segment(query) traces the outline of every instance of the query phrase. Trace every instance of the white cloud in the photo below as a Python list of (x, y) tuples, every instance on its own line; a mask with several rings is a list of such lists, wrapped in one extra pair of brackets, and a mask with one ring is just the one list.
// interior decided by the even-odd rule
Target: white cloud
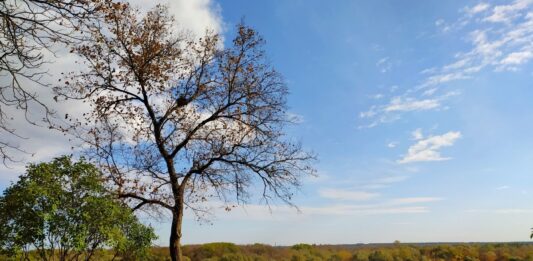
[(371, 97), (375, 99), (380, 99), (384, 97), (384, 95), (382, 94), (376, 94)]
[(425, 203), (439, 201), (443, 200), (443, 198), (435, 197), (409, 197), (407, 198), (398, 198), (391, 200), (391, 204), (395, 204), (399, 205), (404, 204), (410, 204)]
[(520, 11), (523, 10), (533, 3), (533, 0), (515, 0), (512, 4), (508, 5), (503, 5), (495, 6), (492, 11), (491, 15), (485, 18), (485, 20), (490, 22), (497, 23), (502, 22), (507, 23), (514, 19), (520, 15)]
[(496, 190), (505, 190), (510, 189), (510, 186), (504, 185), (503, 186), (497, 187)]
[(391, 142), (387, 144), (387, 147), (390, 148), (395, 148), (396, 147), (398, 143), (396, 142)]
[(459, 132), (450, 131), (450, 132), (444, 134), (439, 136), (431, 136), (425, 139), (420, 140), (415, 144), (409, 147), (407, 154), (401, 159), (396, 162), (401, 164), (414, 162), (433, 161), (438, 161), (449, 160), (449, 157), (442, 157), (440, 154), (439, 149), (443, 147), (452, 146), (455, 142), (455, 141), (461, 137), (461, 133)]
[[(215, 201), (210, 201), (206, 203), (206, 208), (211, 212), (209, 216), (219, 219), (240, 220), (277, 221), (292, 221), (305, 219), (310, 217), (323, 216), (329, 217), (346, 216), (378, 215), (399, 214), (417, 214), (426, 213), (430, 211), (427, 203), (439, 201), (444, 199), (437, 197), (404, 197), (388, 199), (382, 199), (378, 202), (370, 204), (361, 204), (339, 203), (349, 201), (363, 201), (373, 199), (380, 196), (378, 193), (371, 193), (363, 191), (331, 188), (319, 189), (320, 196), (328, 199), (332, 199), (333, 204), (328, 204), (316, 206), (299, 206), (298, 210), (286, 205), (274, 204), (269, 206), (258, 204), (249, 204), (242, 206), (234, 206), (228, 213), (225, 209), (228, 204), (231, 208), (232, 203), (224, 203)], [(368, 184), (379, 185), (385, 185), (400, 182), (406, 180), (408, 176), (392, 175), (373, 180)], [(186, 212), (186, 217), (192, 219), (194, 217), (191, 212)]]
[(382, 189), (388, 187), (390, 187), (392, 184), (401, 182), (409, 178), (409, 176), (403, 175), (395, 175), (391, 176), (387, 176), (380, 178), (375, 179), (368, 182), (362, 185), (356, 187), (360, 188), (358, 189), (369, 190)]
[(407, 112), (434, 110), (443, 109), (442, 102), (453, 96), (459, 95), (460, 91), (450, 91), (437, 97), (422, 99), (418, 99), (413, 97), (399, 96), (391, 98), (387, 104), (381, 105), (374, 105), (366, 111), (359, 113), (359, 117), (363, 119), (374, 119), (370, 124), (359, 126), (359, 129), (366, 128), (371, 128), (380, 124), (393, 122), (401, 118), (401, 114)]
[(422, 70), (421, 72), (420, 70), (420, 74), (432, 74), (436, 72), (437, 70), (437, 68), (435, 67), (430, 67), (432, 68), (427, 68)]
[(452, 27), (446, 23), (443, 19), (439, 19), (435, 21), (435, 25), (439, 28), (440, 28), (441, 31), (445, 33), (446, 32), (450, 31)]
[(373, 193), (362, 191), (356, 191), (341, 189), (329, 188), (325, 188), (327, 189), (322, 189), (319, 191), (319, 195), (324, 198), (340, 200), (351, 201), (362, 201), (367, 200), (378, 197), (380, 195), (377, 193)]
[(533, 58), (533, 52), (529, 50), (526, 51), (516, 52), (511, 53), (501, 61), (501, 64), (506, 65), (511, 65), (509, 64), (515, 65), (522, 64), (528, 61), (532, 58)]
[(403, 111), (403, 112), (407, 111), (411, 111), (426, 110), (433, 109), (438, 107), (441, 105), (437, 99), (428, 99), (418, 100), (414, 98), (410, 98), (394, 97), (386, 107), (385, 105), (384, 111), (387, 112)]
[(305, 120), (303, 116), (299, 114), (291, 112), (287, 112), (286, 115), (287, 120), (293, 123), (298, 124), (304, 123)]
[(198, 35), (203, 35), (206, 29), (212, 30), (218, 33), (222, 33), (224, 25), (221, 14), (221, 9), (218, 4), (211, 0), (169, 0), (169, 11), (174, 14), (178, 23), (189, 30)]
[(430, 88), (432, 89), (425, 90), (422, 95), (425, 96), (431, 96), (437, 92), (438, 88)]
[(132, 0), (128, 0), (131, 4), (140, 8), (146, 10), (158, 4), (164, 4), (168, 5), (168, 11), (175, 16), (178, 28), (187, 30), (196, 36), (203, 36), (207, 30), (211, 30), (217, 33), (222, 33), (224, 30), (224, 23), (221, 14), (221, 9), (219, 5), (212, 0)]
[(320, 208), (302, 208), (302, 212), (311, 214), (320, 215), (343, 215), (347, 216), (358, 215), (372, 215), (395, 214), (410, 214), (425, 213), (429, 212), (428, 207), (422, 206), (397, 207), (385, 206), (377, 206), (373, 205), (369, 206), (345, 205), (338, 205), (340, 206), (335, 206)]
[(504, 208), (500, 209), (470, 209), (465, 211), (468, 213), (481, 213), (500, 214), (522, 214), (533, 213), (533, 209), (510, 208), (509, 208)]
[(381, 73), (385, 73), (391, 70), (392, 66), (392, 64), (389, 57), (385, 57), (381, 59), (376, 63), (376, 65)]
[(405, 180), (408, 179), (408, 176), (387, 176), (389, 177), (385, 177), (374, 180), (373, 183), (382, 184), (388, 184), (400, 182)]
[(472, 15), (476, 15), (474, 14), (480, 13), (489, 9), (490, 8), (490, 4), (482, 2), (472, 7), (468, 7), (464, 8), (464, 10), (467, 14)]
[[(422, 89), (422, 88), (439, 85), (445, 83), (457, 80), (464, 79), (468, 79), (468, 75), (467, 77), (463, 72), (452, 72), (454, 73), (439, 74), (428, 77), (423, 84), (421, 84), (418, 88)], [(451, 64), (453, 65), (448, 65), (451, 66), (457, 66), (457, 64)]]
[[(467, 33), (472, 48), (466, 52), (462, 52), (456, 55), (456, 61), (448, 65), (443, 66), (441, 71), (433, 76), (433, 80), (434, 84), (441, 84), (436, 79), (445, 79), (450, 81), (468, 78), (473, 74), (488, 66), (493, 66), (494, 70), (499, 71), (506, 69), (514, 69), (517, 67), (510, 67), (528, 62), (533, 56), (533, 45), (531, 45), (533, 29), (533, 14), (530, 9), (533, 0), (518, 0), (508, 5), (498, 5), (493, 7), (489, 15), (485, 16), (485, 12), (471, 12), (472, 17), (462, 18), (471, 21), (476, 21), (477, 28)], [(485, 5), (480, 6), (478, 5), (468, 10), (477, 10), (486, 9)], [(450, 77), (452, 73), (458, 77)]]
[(359, 113), (359, 117), (362, 118), (369, 118), (373, 117), (377, 114), (376, 107), (374, 106), (372, 107), (367, 111), (363, 112), (361, 112)]
[[(429, 212), (428, 206), (396, 206), (383, 204), (371, 205), (356, 205), (348, 204), (328, 205), (316, 207), (302, 206), (297, 209), (284, 205), (274, 205), (268, 206), (256, 204), (251, 204), (243, 206), (238, 206), (227, 212), (223, 204), (219, 204), (220, 206), (210, 208), (212, 212), (210, 216), (219, 219), (225, 219), (233, 221), (238, 220), (273, 221), (301, 220), (309, 217), (324, 216), (329, 216), (333, 217), (344, 216), (379, 215), (396, 214), (420, 214)], [(186, 212), (186, 218), (193, 219), (196, 217), (189, 212)]]
[(415, 140), (419, 140), (423, 139), (422, 129), (420, 128), (417, 129), (411, 133), (412, 139)]
[[(231, 211), (226, 210), (227, 204), (221, 202), (211, 201), (207, 202), (206, 206), (210, 213), (209, 216), (219, 219), (238, 220), (278, 221), (299, 220), (314, 216), (329, 216), (333, 217), (340, 216), (382, 215), (389, 214), (415, 214), (428, 213), (430, 210), (428, 206), (418, 205), (422, 203), (429, 203), (444, 200), (443, 198), (433, 197), (407, 197), (405, 198), (396, 198), (375, 204), (337, 204), (317, 206), (299, 206), (298, 209), (285, 205), (278, 205), (276, 204), (268, 206), (259, 204), (249, 204), (242, 206), (238, 206), (230, 207)], [(193, 219), (195, 216), (190, 212), (186, 212), (186, 218)]]

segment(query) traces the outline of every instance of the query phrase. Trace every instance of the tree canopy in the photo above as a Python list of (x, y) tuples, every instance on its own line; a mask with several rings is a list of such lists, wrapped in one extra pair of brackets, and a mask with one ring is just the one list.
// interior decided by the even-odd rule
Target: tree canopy
[(98, 162), (120, 197), (126, 200), (136, 209), (154, 206), (171, 212), (173, 219), (170, 242), (172, 260), (180, 260), (179, 245), (184, 208), (199, 209), (202, 202), (210, 198), (245, 203), (249, 197), (250, 187), (260, 185), (260, 196), (267, 202), (277, 198), (290, 204), (294, 190), (300, 183), (301, 177), (315, 173), (310, 164), (314, 156), (302, 150), (299, 144), (291, 141), (285, 136), (284, 128), (288, 121), (286, 110), (287, 88), (281, 75), (269, 65), (262, 47), (264, 41), (255, 30), (243, 25), (237, 26), (235, 36), (229, 47), (222, 47), (221, 36), (208, 32), (200, 40), (176, 32), (172, 18), (162, 5), (144, 14), (125, 4), (116, 4), (105, 14), (105, 21), (91, 29), (93, 41), (72, 50), (83, 58), (89, 70), (71, 74), (58, 89), (62, 97), (82, 99), (92, 105), (92, 111), (83, 118), (72, 118), (73, 126), (64, 127), (65, 131), (73, 133), (90, 145), (88, 154)]
[(48, 163), (30, 164), (27, 168), (26, 174), (19, 177), (18, 181), (6, 189), (0, 199), (0, 248), (3, 253), (12, 256), (21, 256), (28, 255), (30, 250), (35, 250), (41, 260), (73, 260), (91, 260), (97, 250), (105, 247), (114, 249), (116, 255), (133, 258), (141, 256), (155, 238), (153, 229), (140, 223), (129, 208), (112, 197), (105, 188), (102, 175), (94, 166), (82, 160), (74, 163), (70, 157), (63, 156)]

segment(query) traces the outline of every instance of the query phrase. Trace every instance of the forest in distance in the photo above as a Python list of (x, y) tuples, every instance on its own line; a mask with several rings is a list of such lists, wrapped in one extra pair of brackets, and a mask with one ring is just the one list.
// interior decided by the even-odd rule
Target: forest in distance
[[(524, 261), (533, 260), (533, 244), (529, 242), (501, 243), (410, 243), (372, 244), (336, 245), (322, 245), (298, 244), (291, 246), (274, 246), (263, 244), (241, 245), (220, 242), (197, 245), (183, 245), (183, 260), (200, 261), (269, 261), (273, 260), (286, 261), (395, 261), (399, 260), (414, 261), (449, 261)], [(152, 247), (141, 260), (154, 261), (168, 261), (167, 248), (161, 247)], [(113, 254), (105, 250), (101, 250), (95, 255), (98, 260), (113, 260)], [(17, 259), (0, 256), (0, 260), (11, 261)], [(37, 260), (30, 256), (30, 260)]]

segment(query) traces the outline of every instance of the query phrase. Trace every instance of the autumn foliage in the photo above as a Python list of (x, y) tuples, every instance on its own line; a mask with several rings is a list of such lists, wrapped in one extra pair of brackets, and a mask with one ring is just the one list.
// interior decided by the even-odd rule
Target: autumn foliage
[(204, 213), (203, 202), (212, 198), (229, 206), (247, 202), (251, 194), (250, 188), (258, 186), (259, 196), (267, 203), (276, 199), (291, 204), (292, 196), (302, 177), (313, 174), (314, 170), (310, 164), (314, 156), (302, 150), (301, 146), (285, 137), (284, 128), (289, 121), (286, 112), (287, 88), (280, 74), (268, 64), (262, 46), (264, 42), (256, 31), (243, 25), (237, 25), (236, 35), (230, 45), (225, 47), (219, 35), (209, 32), (199, 39), (180, 32), (174, 26), (174, 20), (161, 5), (144, 14), (126, 4), (114, 3), (106, 7), (103, 21), (90, 28), (92, 41), (77, 46), (71, 50), (83, 59), (86, 70), (69, 74), (57, 89), (59, 98), (80, 99), (91, 105), (91, 111), (79, 117), (64, 115), (72, 124), (62, 127), (63, 131), (74, 135), (89, 145), (86, 153), (103, 171), (118, 197), (126, 201), (135, 210), (155, 211), (162, 210), (171, 213), (173, 222), (170, 231), (170, 253), (173, 260), (181, 260), (180, 244), (183, 214), (186, 207), (196, 213)]

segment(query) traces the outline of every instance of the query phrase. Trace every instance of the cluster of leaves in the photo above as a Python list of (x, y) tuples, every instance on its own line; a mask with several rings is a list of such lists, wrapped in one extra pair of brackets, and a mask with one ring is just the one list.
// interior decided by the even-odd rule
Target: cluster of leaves
[[(506, 261), (533, 260), (533, 244), (455, 244), (451, 245), (445, 244), (418, 245), (414, 244), (358, 245), (337, 246), (300, 244), (289, 247), (276, 247), (260, 244), (240, 246), (229, 243), (211, 243), (209, 244), (184, 246), (185, 260), (234, 261), (265, 261), (269, 260), (304, 261), (386, 261), (415, 260), (453, 260)], [(148, 260), (165, 260), (166, 249), (152, 248)]]
[(82, 160), (78, 162), (72, 162), (70, 157), (60, 157), (49, 163), (33, 164), (29, 165), (25, 175), (20, 176), (19, 181), (6, 189), (0, 199), (0, 251), (7, 256), (23, 259), (29, 258), (30, 254), (36, 255), (39, 260), (90, 260), (95, 258), (95, 254), (102, 248), (113, 248), (114, 256), (129, 260), (143, 256), (151, 243), (156, 238), (152, 228), (141, 224), (128, 207), (114, 199), (104, 186), (101, 174), (94, 166)]

